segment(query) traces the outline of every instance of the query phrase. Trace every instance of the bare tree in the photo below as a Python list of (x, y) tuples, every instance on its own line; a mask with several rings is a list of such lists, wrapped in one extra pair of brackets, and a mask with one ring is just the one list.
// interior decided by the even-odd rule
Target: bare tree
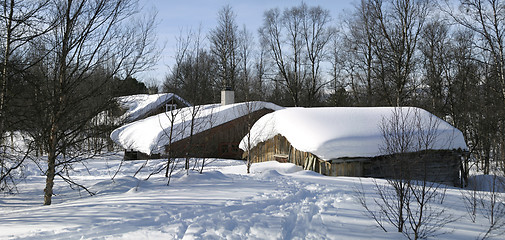
[(470, 29), (481, 37), (477, 43), (479, 48), (488, 53), (491, 57), (492, 61), (491, 66), (495, 68), (495, 72), (500, 80), (501, 90), (503, 100), (505, 100), (505, 52), (503, 34), (505, 31), (505, 21), (502, 17), (504, 13), (503, 2), (499, 0), (460, 0), (461, 5), (460, 12), (456, 12), (449, 7), (446, 8), (448, 13), (452, 16), (454, 20), (466, 28)]
[(184, 169), (186, 170), (186, 174), (189, 174), (190, 166), (190, 159), (192, 154), (194, 150), (194, 136), (196, 131), (197, 131), (201, 124), (201, 119), (199, 118), (201, 107), (200, 105), (194, 105), (189, 107), (190, 111), (189, 112), (189, 136), (186, 137), (190, 140), (188, 140), (188, 144), (185, 149), (185, 160)]
[[(250, 64), (252, 56), (253, 38), (251, 32), (248, 31), (245, 25), (244, 25), (242, 30), (239, 33), (239, 47), (237, 51), (239, 56), (240, 62), (240, 70), (239, 74), (240, 78), (240, 90), (238, 96), (242, 96), (245, 98), (242, 100), (248, 100), (258, 96), (250, 96), (253, 95), (257, 95), (254, 91), (253, 83), (251, 75), (251, 64)], [(239, 90), (236, 87), (235, 90)]]
[(320, 6), (308, 8), (306, 4), (302, 3), (300, 7), (299, 7), (303, 15), (301, 33), (304, 39), (306, 56), (307, 56), (310, 67), (310, 75), (307, 80), (307, 104), (311, 106), (319, 102), (318, 96), (321, 90), (327, 83), (320, 78), (322, 78), (320, 69), (321, 63), (326, 56), (327, 50), (327, 45), (335, 34), (337, 30), (328, 26), (331, 22), (331, 17), (329, 11), (322, 8)]
[[(31, 66), (21, 57), (26, 53), (29, 48), (30, 43), (51, 29), (53, 25), (44, 15), (47, 11), (47, 7), (48, 1), (10, 0), (1, 2), (0, 29), (0, 43), (3, 54), (0, 69), (0, 174), (0, 189), (12, 189), (8, 185), (7, 179), (14, 181), (12, 177), (11, 173), (21, 167), (28, 156), (24, 151), (31, 151), (34, 144), (30, 144), (32, 147), (25, 149), (20, 149), (15, 146), (7, 144), (7, 137), (13, 137), (14, 133), (7, 133), (14, 130), (19, 127), (19, 121), (25, 116), (21, 116), (24, 112), (20, 111), (13, 106), (15, 102), (19, 99), (19, 89), (16, 91), (17, 82), (22, 78), (22, 73)], [(36, 57), (33, 62), (40, 61), (40, 57)], [(13, 154), (15, 152), (20, 154)]]
[(462, 196), (469, 218), (475, 224), (477, 219), (485, 218), (488, 222), (487, 229), (479, 237), (479, 239), (486, 239), (495, 236), (502, 236), (505, 232), (504, 228), (505, 226), (505, 193), (504, 195), (505, 187), (505, 183), (502, 176), (501, 179), (496, 173), (486, 178), (478, 178), (475, 176), (470, 177), (473, 181), (469, 183), (469, 188), (461, 191)]
[(165, 92), (174, 92), (188, 101), (193, 104), (203, 104), (216, 101), (216, 96), (221, 89), (216, 79), (216, 62), (214, 57), (203, 46), (200, 29), (195, 32), (190, 30), (186, 33), (176, 38), (177, 43), (177, 47), (174, 66), (170, 69), (171, 73), (166, 77), (163, 88)]
[(251, 131), (253, 125), (256, 120), (255, 118), (254, 120), (253, 112), (255, 112), (259, 106), (259, 102), (249, 101), (247, 103), (246, 101), (238, 112), (241, 116), (242, 115), (247, 117), (244, 119), (247, 129), (247, 133), (244, 138), (245, 140), (245, 145), (247, 149), (245, 151), (247, 152), (246, 161), (246, 170), (247, 174), (249, 174), (252, 163), (252, 155), (251, 153), (253, 140), (254, 142), (256, 137), (257, 136), (253, 136), (253, 134)]
[(427, 98), (432, 100), (426, 104), (426, 107), (433, 113), (439, 116), (444, 116), (447, 112), (448, 104), (446, 90), (448, 86), (451, 75), (450, 68), (449, 70), (451, 57), (449, 54), (451, 47), (449, 40), (449, 26), (440, 19), (435, 19), (427, 23), (421, 35), (419, 47), (422, 53), (424, 59), (423, 64), (423, 69), (425, 72), (423, 82), (426, 87), (421, 89), (426, 90)]
[(160, 122), (160, 127), (162, 127), (165, 135), (168, 139), (167, 145), (165, 150), (167, 155), (167, 162), (165, 168), (165, 176), (168, 180), (167, 181), (167, 185), (171, 184), (170, 183), (171, 177), (173, 172), (178, 164), (178, 160), (174, 156), (174, 149), (172, 148), (172, 144), (177, 137), (183, 133), (183, 129), (179, 129), (175, 127), (177, 120), (184, 119), (184, 116), (180, 116), (183, 114), (181, 109), (174, 109), (165, 113), (165, 117), (168, 119), (169, 123), (168, 129), (163, 128), (162, 124)]
[(344, 68), (347, 61), (345, 51), (342, 42), (342, 35), (335, 34), (332, 38), (330, 45), (329, 61), (331, 65), (331, 70), (330, 68), (329, 74), (331, 77), (330, 83), (328, 87), (331, 93), (328, 102), (331, 106), (342, 106), (346, 104), (347, 93), (345, 89), (347, 83)]
[(260, 44), (258, 52), (255, 56), (254, 69), (254, 91), (260, 96), (259, 100), (265, 100), (267, 92), (266, 91), (266, 85), (267, 76), (266, 76), (269, 71), (270, 64), (268, 64), (267, 55), (267, 48), (261, 44)]
[(11, 62), (14, 55), (26, 51), (28, 44), (34, 39), (40, 36), (50, 30), (52, 25), (49, 21), (42, 16), (46, 10), (47, 1), (9, 0), (11, 1), (3, 1), (2, 6), (1, 25), (0, 30), (2, 33), (1, 42), (3, 50), (3, 56), (1, 68), (0, 91), (0, 133), (4, 133), (6, 101), (8, 97), (8, 84), (10, 79), (16, 72), (23, 71), (28, 66), (18, 66), (17, 71), (12, 71), (14, 66)]
[[(33, 78), (34, 91), (40, 96), (39, 101), (32, 103), (41, 113), (36, 121), (39, 126), (38, 137), (42, 139), (48, 155), (47, 159), (46, 186), (44, 190), (44, 205), (50, 205), (53, 193), (54, 179), (56, 175), (70, 183), (83, 187), (70, 180), (64, 172), (71, 169), (71, 165), (82, 160), (79, 145), (93, 133), (88, 129), (90, 120), (111, 106), (112, 100), (112, 95), (106, 91), (111, 89), (106, 87), (114, 76), (129, 76), (152, 65), (156, 57), (154, 52), (149, 50), (154, 42), (150, 41), (152, 32), (154, 17), (140, 19), (138, 24), (132, 24), (137, 12), (137, 6), (136, 1), (123, 0), (109, 1), (76, 1), (69, 0), (51, 3), (49, 10), (57, 25), (49, 34), (45, 35), (43, 43), (47, 51), (44, 55), (44, 65), (39, 66), (38, 70), (43, 74)], [(97, 76), (98, 70), (106, 69), (105, 75)]]
[(411, 109), (395, 108), (390, 118), (384, 118), (381, 127), (383, 134), (383, 143), (381, 152), (386, 156), (382, 170), (387, 181), (385, 185), (375, 182), (375, 190), (378, 195), (374, 202), (380, 210), (376, 211), (366, 201), (364, 193), (358, 189), (358, 197), (368, 213), (384, 231), (388, 231), (386, 222), (410, 239), (421, 239), (436, 236), (445, 225), (456, 220), (438, 204), (443, 202), (445, 195), (444, 185), (438, 182), (430, 176), (427, 166), (428, 156), (423, 151), (433, 149), (435, 143), (442, 144), (437, 131), (440, 120), (435, 117), (423, 118), (417, 109)]
[[(348, 53), (348, 58), (345, 59), (348, 65), (344, 66), (351, 80), (351, 86), (355, 95), (359, 94), (358, 84), (363, 84), (365, 87), (365, 97), (364, 104), (368, 106), (372, 106), (376, 104), (373, 99), (375, 85), (373, 73), (374, 66), (376, 59), (374, 48), (376, 39), (376, 22), (372, 14), (372, 6), (371, 1), (363, 0), (358, 5), (354, 14), (344, 23), (349, 32), (343, 32), (343, 43), (345, 51)], [(359, 100), (359, 95), (354, 98)]]
[[(468, 30), (475, 35), (472, 48), (479, 54), (474, 57), (479, 64), (481, 72), (481, 79), (476, 90), (484, 92), (486, 94), (479, 97), (482, 102), (483, 112), (486, 117), (481, 118), (478, 114), (472, 122), (472, 127), (470, 131), (476, 131), (472, 135), (472, 142), (476, 142), (474, 151), (475, 155), (481, 164), (486, 174), (490, 174), (491, 164), (493, 160), (501, 161), (493, 152), (498, 152), (502, 147), (503, 137), (497, 137), (496, 130), (502, 133), (505, 126), (503, 119), (504, 113), (503, 108), (505, 101), (505, 58), (504, 39), (503, 35), (505, 28), (503, 16), (504, 12), (503, 6), (504, 2), (499, 0), (461, 0), (457, 10), (447, 1), (443, 9), (454, 21)], [(490, 129), (485, 126), (497, 126), (498, 129)], [(500, 98), (500, 103), (495, 100)], [(493, 105), (488, 103), (493, 101)], [(500, 139), (495, 141), (490, 139)]]
[(494, 173), (492, 176), (491, 188), (489, 192), (483, 193), (480, 195), (478, 200), (482, 210), (482, 215), (487, 219), (489, 224), (488, 228), (482, 237), (483, 240), (494, 235), (499, 236), (503, 235), (505, 231), (502, 227), (505, 227), (505, 194), (503, 193), (505, 190), (505, 182), (501, 179)]
[[(202, 125), (205, 129), (211, 129), (216, 125), (217, 117), (219, 117), (214, 114), (215, 109), (214, 108), (210, 108), (206, 114), (205, 114)], [(200, 174), (202, 174), (204, 169), (209, 162), (207, 160), (207, 155), (209, 152), (208, 148), (204, 147), (200, 147), (202, 148), (193, 150), (201, 154), (201, 158), (199, 160), (195, 158), (195, 166), (200, 160), (200, 165), (198, 170)], [(204, 138), (203, 143), (201, 146), (207, 146), (212, 143), (212, 138), (208, 137)]]
[[(299, 107), (302, 103), (311, 106), (317, 103), (320, 90), (328, 83), (323, 81), (320, 72), (321, 61), (325, 60), (327, 49), (327, 44), (335, 33), (335, 29), (329, 26), (331, 21), (331, 17), (328, 11), (320, 7), (308, 7), (304, 2), (301, 5), (286, 9), (282, 12), (278, 9), (272, 9), (265, 12), (262, 26), (259, 30), (262, 44), (268, 47), (268, 52), (276, 67), (276, 72), (287, 90), (294, 105)], [(306, 96), (306, 101), (302, 98)]]
[(385, 93), (389, 105), (394, 106), (400, 106), (405, 104), (410, 91), (414, 90), (414, 82), (413, 73), (415, 72), (416, 60), (415, 56), (417, 48), (417, 44), (428, 13), (428, 1), (400, 0), (392, 0), (386, 1), (376, 0), (372, 0), (369, 6), (372, 14), (375, 28), (374, 50), (376, 53), (378, 64), (374, 69), (382, 87), (381, 91)]
[[(262, 110), (262, 106), (264, 103), (256, 101), (247, 101), (249, 102), (244, 102), (242, 106), (238, 109), (237, 113), (242, 117), (243, 115), (243, 122), (246, 127), (245, 131), (245, 135), (241, 141), (240, 148), (244, 150), (246, 170), (249, 175), (254, 158), (255, 154), (253, 150), (254, 148), (254, 144), (259, 141), (261, 135), (267, 132), (272, 132), (274, 127), (274, 123), (254, 125), (258, 120), (263, 117), (257, 111)], [(255, 128), (257, 129), (253, 129), (253, 125)]]
[(302, 103), (300, 97), (306, 72), (303, 67), (302, 56), (303, 39), (301, 33), (302, 16), (300, 10), (294, 6), (294, 8), (285, 10), (281, 16), (280, 9), (272, 9), (265, 12), (264, 17), (263, 24), (259, 31), (263, 44), (267, 45), (269, 49), (269, 53), (274, 62), (277, 67), (277, 71), (282, 79), (282, 82), (286, 87), (295, 106), (298, 106)]

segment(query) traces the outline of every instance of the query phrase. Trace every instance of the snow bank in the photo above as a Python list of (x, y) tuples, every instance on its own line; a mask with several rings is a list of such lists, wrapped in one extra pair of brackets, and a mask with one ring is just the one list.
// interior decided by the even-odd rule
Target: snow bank
[(505, 193), (505, 177), (494, 175), (490, 175), (480, 174), (478, 175), (472, 176), (468, 179), (469, 183), (467, 189), (479, 191), (496, 192)]
[[(381, 146), (383, 142), (383, 135), (380, 127), (383, 121), (390, 119), (395, 116), (395, 111), (408, 122), (420, 119), (423, 124), (422, 130), (416, 132), (418, 135), (429, 130), (428, 123), (437, 121), (436, 134), (436, 139), (429, 149), (467, 149), (462, 133), (448, 123), (422, 109), (411, 107), (403, 107), (399, 108), (389, 107), (363, 108), (341, 107), (333, 107), (331, 108), (288, 108), (265, 115), (254, 124), (251, 131), (252, 147), (279, 134), (287, 138), (294, 147), (302, 151), (313, 153), (322, 159), (327, 160), (344, 157), (369, 157), (381, 155)], [(240, 144), (241, 149), (248, 150), (245, 137)], [(415, 147), (410, 151), (416, 151)]]
[[(297, 173), (298, 172), (303, 171), (303, 168), (294, 164), (290, 163), (282, 163), (275, 161), (269, 161), (265, 162), (261, 162), (252, 164), (249, 172), (253, 175), (260, 176), (264, 174), (273, 171), (276, 173), (281, 175)], [(244, 161), (239, 161), (242, 163), (238, 165), (232, 164), (228, 166), (223, 165), (220, 171), (226, 174), (232, 174), (241, 173), (246, 174), (247, 170), (247, 167)], [(265, 177), (260, 177), (260, 179), (266, 179)], [(218, 160), (221, 161), (223, 160)]]
[(190, 135), (190, 130), (192, 115), (195, 115), (193, 133), (195, 134), (217, 126), (243, 116), (250, 112), (256, 111), (264, 108), (274, 110), (278, 110), (283, 108), (274, 104), (265, 102), (247, 102), (222, 106), (219, 104), (206, 105), (176, 109), (171, 112), (163, 113), (144, 119), (125, 125), (113, 131), (110, 138), (125, 149), (131, 149), (149, 154), (160, 153), (164, 152), (164, 146), (169, 144), (170, 131), (172, 130), (172, 142), (178, 141), (187, 137)]
[(146, 94), (142, 94), (118, 97), (118, 102), (121, 108), (127, 109), (125, 113), (122, 115), (121, 119), (128, 121), (133, 121), (139, 118), (149, 112), (157, 108), (162, 104), (172, 98), (175, 98), (180, 101), (185, 103), (189, 106), (190, 104), (180, 97), (172, 93), (165, 93), (161, 94), (151, 94), (153, 95)]
[(195, 173), (187, 175), (182, 176), (178, 181), (179, 182), (193, 183), (212, 182), (226, 181), (230, 179), (229, 178), (219, 171), (206, 171), (208, 172), (199, 173)]

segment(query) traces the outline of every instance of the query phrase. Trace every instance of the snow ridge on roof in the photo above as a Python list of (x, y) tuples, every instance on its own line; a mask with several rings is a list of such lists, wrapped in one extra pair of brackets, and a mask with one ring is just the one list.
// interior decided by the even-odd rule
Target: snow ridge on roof
[[(401, 114), (411, 114), (405, 116), (411, 120), (414, 116), (413, 111), (417, 113), (422, 122), (437, 121), (436, 134), (436, 140), (431, 144), (430, 149), (467, 149), (462, 133), (451, 125), (422, 109), (411, 107), (362, 107), (358, 108), (348, 107), (323, 107), (319, 108), (288, 108), (265, 115), (254, 124), (251, 130), (251, 148), (279, 134), (285, 137), (296, 148), (301, 151), (310, 152), (325, 160), (347, 157), (371, 157), (385, 154), (380, 150), (384, 146), (381, 125), (384, 120), (391, 119), (396, 111)], [(247, 141), (247, 136), (241, 142), (239, 147), (244, 151), (248, 150)]]
[(127, 109), (125, 113), (120, 118), (127, 121), (133, 121), (141, 117), (152, 110), (158, 108), (162, 104), (172, 98), (175, 98), (180, 101), (185, 103), (188, 106), (192, 105), (177, 95), (172, 93), (163, 93), (161, 94), (142, 94), (126, 96), (118, 97), (118, 102), (121, 107)]
[[(170, 144), (170, 131), (172, 128), (172, 143), (190, 136), (191, 119), (193, 114), (195, 115), (194, 134), (198, 133), (225, 123), (253, 112), (264, 108), (274, 110), (279, 110), (283, 108), (272, 103), (259, 102), (251, 102), (239, 103), (222, 106), (219, 104), (213, 104), (188, 107), (177, 109), (170, 112), (160, 114), (130, 123), (116, 129), (111, 134), (111, 139), (125, 149), (131, 149), (149, 154), (162, 153), (164, 150), (164, 146)], [(173, 128), (172, 125), (172, 117), (173, 119)]]

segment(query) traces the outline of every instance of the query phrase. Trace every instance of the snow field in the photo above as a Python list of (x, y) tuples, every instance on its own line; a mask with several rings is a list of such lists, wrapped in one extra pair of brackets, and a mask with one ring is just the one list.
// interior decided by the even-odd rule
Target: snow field
[[(132, 176), (145, 161), (125, 161), (113, 182), (110, 178), (120, 166), (120, 155), (89, 160), (86, 165), (76, 165), (74, 179), (98, 194), (91, 197), (84, 192), (71, 189), (61, 181), (56, 181), (54, 203), (50, 206), (41, 206), (45, 178), (32, 166), (27, 169), (31, 176), (18, 186), (19, 194), (0, 197), (0, 239), (405, 239), (391, 228), (387, 233), (376, 227), (374, 221), (366, 216), (362, 207), (356, 200), (355, 188), (362, 185), (367, 197), (372, 201), (374, 185), (372, 179), (344, 177), (326, 177), (310, 171), (304, 171), (292, 164), (272, 162), (252, 164), (252, 173), (247, 175), (244, 161), (211, 159), (203, 174), (191, 171), (187, 176), (184, 171), (175, 172), (170, 186), (166, 186), (166, 181), (162, 173), (152, 176), (148, 181), (144, 181), (150, 172), (163, 164), (163, 160), (150, 160), (146, 166), (136, 177)], [(440, 239), (475, 239), (485, 229), (486, 219), (479, 219), (477, 223), (471, 223), (466, 214), (459, 188), (448, 188), (444, 204), (450, 214), (458, 218), (456, 222), (449, 224), (443, 230), (450, 233), (436, 237)], [(380, 184), (386, 181), (377, 180)]]

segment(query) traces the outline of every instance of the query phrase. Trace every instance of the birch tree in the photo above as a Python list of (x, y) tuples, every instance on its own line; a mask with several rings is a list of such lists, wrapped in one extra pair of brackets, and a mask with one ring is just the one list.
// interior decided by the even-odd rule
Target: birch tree
[(301, 102), (300, 97), (306, 72), (304, 70), (302, 62), (302, 37), (300, 33), (302, 17), (299, 10), (294, 8), (290, 9), (286, 9), (282, 15), (278, 8), (265, 11), (264, 16), (263, 24), (259, 31), (263, 44), (267, 45), (269, 49), (269, 53), (277, 68), (276, 68), (282, 80), (282, 84), (287, 88), (292, 102), (296, 106), (300, 106)]
[(370, 4), (371, 12), (373, 18), (375, 22), (374, 25), (376, 27), (374, 45), (378, 63), (374, 70), (379, 79), (381, 86), (381, 91), (386, 92), (386, 99), (389, 105), (394, 106), (400, 106), (406, 104), (408, 99), (415, 87), (415, 80), (414, 75), (417, 63), (415, 58), (418, 41), (428, 15), (428, 1), (402, 0), (391, 0), (387, 1), (377, 0), (372, 0)]
[(307, 104), (311, 106), (319, 102), (319, 96), (323, 88), (327, 85), (326, 81), (322, 80), (321, 71), (321, 63), (325, 58), (327, 54), (327, 46), (328, 44), (335, 34), (336, 29), (328, 26), (331, 24), (331, 17), (329, 11), (324, 9), (319, 6), (310, 8), (303, 2), (300, 7), (299, 7), (303, 15), (301, 32), (304, 40), (306, 56), (309, 64), (310, 74), (307, 80)]
[[(83, 0), (50, 2), (49, 11), (55, 22), (55, 28), (45, 36), (41, 44), (47, 51), (40, 53), (45, 56), (37, 71), (41, 73), (32, 79), (35, 91), (40, 97), (37, 101), (32, 103), (39, 113), (34, 119), (34, 124), (38, 131), (38, 138), (42, 139), (47, 156), (46, 185), (44, 191), (44, 205), (50, 205), (52, 201), (54, 180), (57, 176), (69, 183), (85, 188), (71, 180), (67, 172), (73, 164), (82, 160), (82, 153), (79, 149), (79, 144), (89, 137), (91, 133), (89, 121), (112, 105), (112, 97), (107, 86), (115, 76), (130, 76), (151, 66), (156, 59), (154, 31), (155, 15), (145, 18), (137, 16), (137, 2), (133, 0), (101, 0), (95, 1)], [(98, 71), (103, 74), (97, 76)]]

